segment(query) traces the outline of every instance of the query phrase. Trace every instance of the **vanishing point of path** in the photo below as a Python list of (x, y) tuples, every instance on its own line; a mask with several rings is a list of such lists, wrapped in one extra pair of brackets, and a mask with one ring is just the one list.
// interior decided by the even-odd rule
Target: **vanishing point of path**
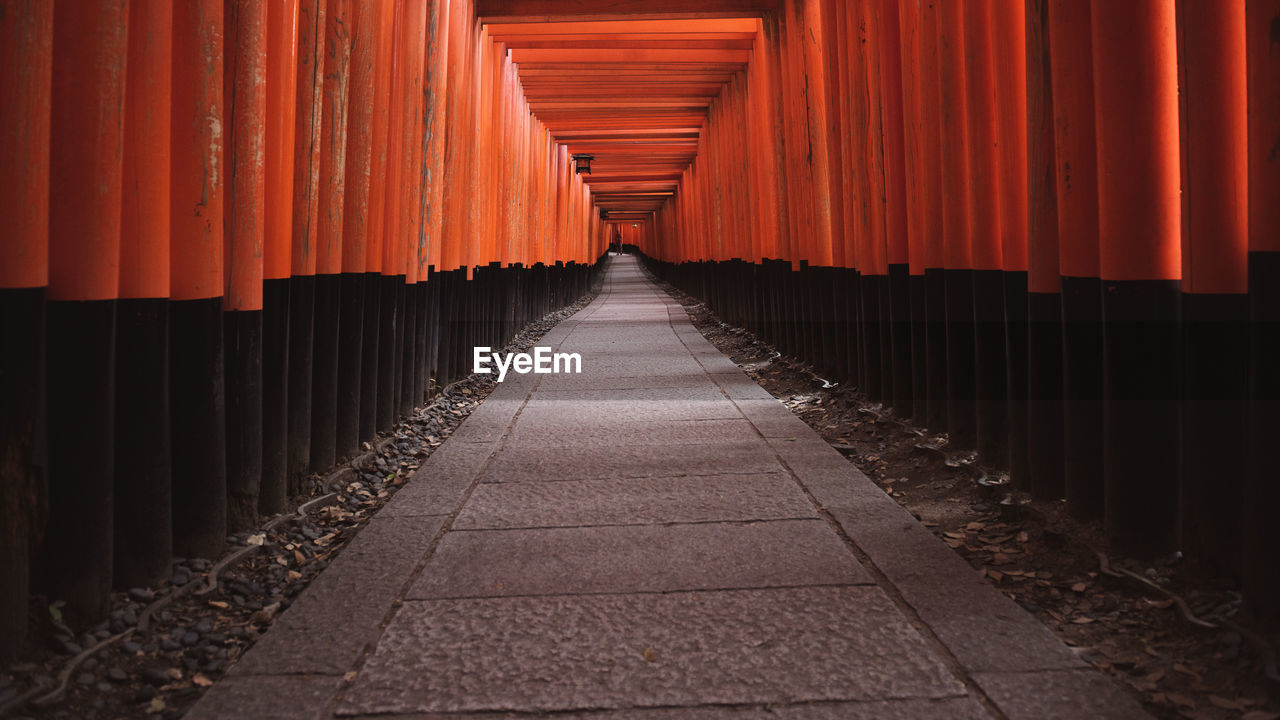
[(994, 587), (702, 337), (678, 304), (647, 280), (632, 257), (615, 257), (599, 298), (550, 332), (539, 344), (583, 356), (582, 375), (510, 375), (188, 716), (192, 718), (494, 718), (539, 716), (645, 720), (793, 718), (1143, 718), (1138, 705)]

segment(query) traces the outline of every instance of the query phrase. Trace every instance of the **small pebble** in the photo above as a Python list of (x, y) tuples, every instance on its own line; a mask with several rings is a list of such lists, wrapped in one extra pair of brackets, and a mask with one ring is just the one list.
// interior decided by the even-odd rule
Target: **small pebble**
[(214, 626), (214, 622), (212, 618), (207, 617), (200, 620), (196, 626), (195, 631), (202, 634), (206, 634), (212, 631)]
[(107, 677), (114, 681), (121, 682), (126, 681), (128, 677), (124, 670), (118, 667), (111, 667), (107, 672)]
[(95, 679), (94, 675), (92, 673), (84, 672), (77, 675), (77, 682), (82, 685), (90, 685), (94, 683)]
[(182, 637), (181, 642), (183, 645), (190, 646), (196, 644), (200, 638), (198, 634), (194, 632), (186, 632)]
[(121, 646), (124, 651), (133, 654), (142, 650), (142, 645), (135, 641), (125, 641)]
[(190, 573), (184, 568), (178, 567), (180, 568), (175, 569), (171, 578), (171, 583), (175, 586), (181, 587), (190, 581)]
[(112, 691), (114, 687), (110, 684), (105, 682), (100, 682), (95, 685), (96, 690), (101, 693), (108, 693)]
[(148, 602), (154, 599), (154, 592), (146, 588), (133, 588), (129, 590), (130, 597), (143, 602)]

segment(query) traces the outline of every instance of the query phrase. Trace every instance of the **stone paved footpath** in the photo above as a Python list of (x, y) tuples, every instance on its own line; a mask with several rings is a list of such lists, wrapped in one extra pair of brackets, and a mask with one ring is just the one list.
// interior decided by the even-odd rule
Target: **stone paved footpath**
[(1092, 670), (1042, 625), (991, 585), (700, 335), (680, 306), (644, 277), (633, 257), (616, 257), (599, 298), (538, 343), (583, 356), (582, 375), (510, 375), (187, 717), (191, 718), (493, 718), (541, 716), (627, 720), (918, 718), (1136, 718), (1143, 711), (1108, 678)]

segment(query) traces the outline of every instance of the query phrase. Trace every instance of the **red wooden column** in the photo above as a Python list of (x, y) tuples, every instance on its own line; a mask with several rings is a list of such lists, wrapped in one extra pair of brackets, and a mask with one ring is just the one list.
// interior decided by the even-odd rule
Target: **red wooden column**
[(1027, 90), (1027, 189), (1028, 211), (1027, 244), (1028, 282), (1027, 309), (1027, 468), (1030, 492), (1038, 499), (1055, 500), (1064, 497), (1063, 459), (1062, 308), (1059, 262), (1055, 139), (1054, 134), (1055, 99), (1052, 84), (1048, 2), (1028, 4), (1025, 18)]
[(912, 402), (909, 414), (917, 424), (924, 424), (927, 414), (925, 280), (924, 243), (928, 230), (926, 220), (931, 211), (927, 204), (925, 185), (929, 178), (927, 159), (924, 154), (924, 107), (922, 95), (923, 85), (921, 57), (923, 25), (922, 6), (912, 3), (897, 4), (900, 37), (899, 41), (903, 114), (904, 187), (905, 227), (909, 266), (908, 291), (910, 322)]
[(371, 437), (377, 432), (380, 403), (379, 386), (381, 379), (381, 335), (383, 327), (388, 321), (387, 309), (382, 306), (384, 243), (388, 242), (387, 196), (388, 137), (390, 117), (390, 94), (395, 32), (395, 6), (390, 3), (381, 3), (377, 18), (377, 44), (371, 101), (372, 107), (370, 139), (371, 149), (369, 166), (368, 217), (366, 224), (363, 338), (358, 436), (363, 439)]
[(1174, 0), (1133, 0), (1123, 3), (1096, 0), (1092, 3), (1098, 158), (1100, 268), (1103, 282), (1104, 346), (1103, 416), (1104, 420), (1105, 526), (1117, 548), (1137, 553), (1163, 553), (1177, 548), (1178, 454), (1178, 398), (1169, 388), (1177, 387), (1180, 250), (1178, 87)]
[(1023, 0), (995, 0), (992, 6), (993, 60), (995, 75), (1000, 201), (1000, 239), (1007, 363), (1008, 439), (1010, 476), (1014, 484), (1025, 489), (1029, 487), (1026, 453), (1027, 367), (1028, 171), (1026, 5)]
[(293, 174), (291, 272), (288, 361), (289, 365), (287, 473), (290, 491), (296, 491), (311, 465), (312, 400), (317, 254), (321, 132), (323, 114), (324, 54), (326, 0), (299, 0)]
[(266, 77), (265, 184), (263, 259), (263, 466), (259, 492), (259, 512), (268, 515), (283, 511), (287, 496), (288, 403), (289, 370), (288, 357), (294, 166), (294, 148), (298, 46), (299, 0), (272, 0), (268, 4), (268, 53)]
[(120, 301), (117, 311), (116, 391), (114, 579), (117, 587), (149, 586), (168, 575), (172, 554), (169, 358), (170, 129), (173, 8), (167, 3), (137, 2), (130, 5), (129, 47), (121, 220)]
[(1082, 519), (1101, 519), (1103, 509), (1101, 372), (1098, 360), (1102, 352), (1101, 327), (1101, 293), (1098, 240), (1097, 149), (1095, 131), (1091, 4), (1074, 0), (1048, 0), (1055, 142), (1057, 206), (1062, 319), (1064, 420), (1063, 426), (1065, 494), (1070, 512)]
[(941, 117), (941, 147), (943, 194), (943, 228), (945, 251), (945, 294), (947, 385), (947, 426), (953, 450), (973, 448), (977, 444), (974, 329), (972, 227), (969, 221), (971, 182), (970, 171), (968, 95), (964, 38), (965, 14), (962, 0), (941, 0), (938, 33), (940, 72), (938, 111)]
[(1280, 233), (1275, 232), (1280, 225), (1280, 166), (1272, 149), (1280, 133), (1280, 54), (1277, 50), (1275, 29), (1280, 23), (1280, 0), (1246, 0), (1246, 35), (1249, 109), (1248, 124), (1249, 281), (1251, 314), (1250, 457), (1244, 497), (1245, 503), (1243, 581), (1247, 607), (1259, 624), (1271, 629), (1280, 627), (1280, 569), (1274, 561), (1280, 551), (1280, 535), (1274, 531), (1274, 512), (1280, 505), (1280, 483), (1276, 482), (1274, 466), (1270, 458), (1274, 440), (1280, 433), (1280, 374), (1274, 369), (1280, 366)]
[(1183, 153), (1182, 246), (1183, 381), (1181, 483), (1181, 549), (1187, 559), (1208, 574), (1237, 577), (1239, 570), (1247, 423), (1249, 342), (1248, 329), (1248, 203), (1240, 200), (1248, 197), (1247, 83), (1244, 4), (1208, 0), (1178, 0), (1182, 116), (1181, 135)]
[(0, 489), (0, 612), (0, 663), (11, 663), (22, 646), (28, 620), (30, 566), (38, 542), (36, 518), (41, 510), (36, 501), (44, 492), (42, 477), (45, 461), (45, 302), (49, 257), (49, 182), (53, 23), (54, 0), (26, 3), (26, 12), (10, 11), (11, 1), (0, 16), (0, 217), (8, 218), (7, 240), (0, 244), (0, 322), (7, 330), (11, 342), (27, 351), (0, 354), (0, 395), (7, 399), (0, 408), (0, 437), (7, 438), (1, 451), (14, 463)]
[(318, 187), (317, 192), (316, 268), (314, 291), (311, 430), (309, 472), (324, 473), (335, 464), (338, 403), (339, 359), (341, 309), (346, 304), (342, 296), (343, 214), (345, 199), (345, 178), (352, 18), (356, 3), (345, 0), (327, 0), (323, 34), (324, 68), (321, 83)]
[(227, 151), (224, 158), (229, 171), (229, 191), (224, 226), (225, 287), (224, 318), (226, 368), (228, 529), (235, 531), (249, 530), (256, 525), (262, 469), (263, 435), (263, 249), (265, 229), (265, 165), (266, 86), (264, 82), (268, 52), (268, 5), (250, 0), (225, 0), (229, 52), (225, 58)]
[(1008, 417), (1006, 339), (1004, 320), (1002, 232), (1001, 225), (1002, 177), (1000, 171), (993, 43), (999, 41), (994, 32), (994, 0), (971, 0), (964, 5), (964, 39), (967, 145), (969, 164), (968, 222), (973, 265), (972, 284), (974, 319), (975, 382), (974, 395), (978, 452), (980, 460), (993, 467), (1008, 467)]
[(226, 424), (222, 297), (224, 290), (224, 189), (227, 183), (224, 96), (223, 0), (201, 0), (174, 5), (173, 68), (170, 293), (171, 404), (184, 410), (172, 415), (174, 553), (184, 557), (215, 557), (222, 551), (226, 534)]
[(350, 48), (346, 143), (343, 188), (342, 236), (339, 325), (337, 407), (335, 430), (335, 452), (338, 457), (352, 457), (359, 449), (361, 435), (362, 404), (377, 399), (364, 397), (365, 369), (364, 365), (368, 295), (367, 288), (370, 229), (373, 217), (371, 198), (374, 156), (376, 152), (373, 142), (379, 53), (384, 7), (371, 3), (357, 3), (352, 9), (348, 33)]
[(948, 407), (948, 373), (946, 317), (946, 235), (948, 198), (944, 194), (945, 171), (942, 150), (942, 116), (938, 109), (941, 95), (942, 61), (939, 27), (942, 21), (941, 10), (936, 3), (922, 4), (920, 34), (920, 79), (922, 115), (921, 155), (923, 159), (923, 246), (925, 287), (926, 359), (925, 364), (927, 403), (926, 426), (935, 431), (943, 431), (947, 427)]
[(911, 337), (909, 244), (907, 226), (907, 204), (903, 80), (899, 4), (890, 0), (880, 0), (877, 10), (879, 17), (880, 78), (879, 99), (882, 121), (886, 225), (888, 285), (888, 305), (891, 382), (890, 393), (895, 410), (904, 417), (909, 416), (914, 408), (913, 358)]

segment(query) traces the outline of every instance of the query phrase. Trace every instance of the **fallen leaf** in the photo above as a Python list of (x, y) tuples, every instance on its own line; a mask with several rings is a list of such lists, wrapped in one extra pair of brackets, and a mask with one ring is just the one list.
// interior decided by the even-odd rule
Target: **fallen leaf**
[(246, 540), (246, 545), (259, 546), (264, 546), (266, 538), (265, 533), (259, 533), (249, 536)]
[(1081, 616), (1082, 617), (1076, 617), (1071, 621), (1075, 624), (1090, 624), (1094, 622), (1093, 618)]
[(1173, 693), (1169, 693), (1167, 696), (1168, 700), (1178, 707), (1183, 707), (1189, 709), (1194, 709), (1196, 706), (1195, 700), (1183, 695)]
[(209, 601), (208, 605), (215, 608), (224, 610), (228, 608), (229, 604), (225, 602), (221, 601)]
[(192, 683), (200, 687), (209, 687), (214, 683), (203, 674), (195, 674), (192, 679)]
[(1241, 720), (1280, 720), (1280, 713), (1276, 713), (1262, 710), (1257, 710), (1246, 713), (1242, 716)]
[(167, 708), (166, 703), (163, 697), (158, 696), (152, 698), (147, 707), (146, 712), (148, 714), (157, 714), (162, 712)]
[(353, 682), (357, 676), (358, 673), (355, 671), (348, 671), (344, 676), (344, 680), (348, 683)]
[(174, 680), (180, 680), (183, 678), (183, 674), (181, 670), (177, 668), (169, 668), (165, 670), (165, 675), (170, 678)]
[(1243, 712), (1246, 708), (1246, 705), (1237, 700), (1233, 700), (1210, 694), (1209, 699), (1210, 703), (1220, 708), (1239, 711)]
[(295, 561), (300, 565), (306, 563), (306, 557), (298, 550), (294, 548), (293, 553)]
[(1072, 585), (1071, 590), (1078, 593), (1083, 593), (1087, 588), (1087, 584), (1080, 582)]

